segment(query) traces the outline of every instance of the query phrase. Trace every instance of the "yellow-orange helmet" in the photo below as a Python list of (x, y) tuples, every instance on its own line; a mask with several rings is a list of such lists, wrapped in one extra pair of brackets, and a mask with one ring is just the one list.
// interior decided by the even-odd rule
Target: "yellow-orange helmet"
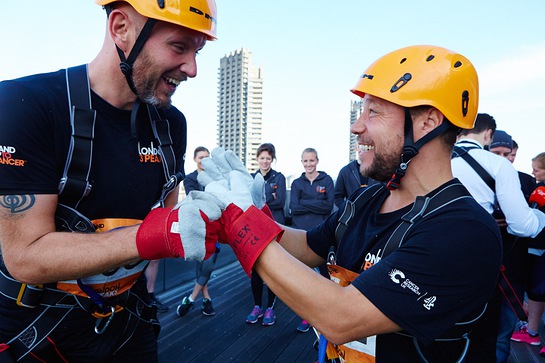
[(216, 40), (217, 12), (215, 0), (140, 0), (95, 0), (97, 4), (104, 6), (119, 1), (124, 1), (128, 3), (140, 14), (146, 17), (179, 25), (197, 31), (206, 35), (208, 40)]
[(417, 45), (403, 48), (384, 55), (367, 68), (351, 91), (362, 98), (366, 93), (404, 107), (411, 107), (423, 105), (433, 106), (443, 113), (451, 123), (461, 128), (468, 129), (473, 128), (478, 108), (478, 78), (476, 70), (469, 60), (463, 56), (447, 49), (441, 47), (425, 45)]

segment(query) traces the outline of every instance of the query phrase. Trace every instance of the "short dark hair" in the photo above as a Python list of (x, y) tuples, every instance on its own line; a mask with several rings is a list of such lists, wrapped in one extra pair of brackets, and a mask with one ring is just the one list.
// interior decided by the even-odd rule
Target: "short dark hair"
[(194, 158), (196, 157), (198, 153), (204, 151), (208, 153), (209, 154), (210, 154), (209, 150), (206, 147), (202, 146), (198, 146), (194, 151)]
[(475, 122), (473, 129), (462, 129), (459, 135), (467, 135), (472, 133), (477, 134), (487, 130), (492, 130), (492, 136), (496, 129), (496, 122), (494, 118), (490, 115), (486, 113), (478, 113)]
[(256, 152), (256, 157), (260, 157), (259, 156), (262, 152), (266, 151), (269, 153), (273, 160), (276, 159), (275, 150), (275, 148), (273, 144), (269, 143), (262, 143), (258, 148)]

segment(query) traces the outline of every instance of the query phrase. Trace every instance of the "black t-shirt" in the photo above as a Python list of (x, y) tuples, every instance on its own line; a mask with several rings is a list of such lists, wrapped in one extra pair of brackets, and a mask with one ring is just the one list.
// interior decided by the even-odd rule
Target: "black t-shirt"
[[(433, 340), (444, 336), (455, 323), (470, 320), (479, 316), (497, 284), (501, 258), (501, 238), (496, 222), (473, 198), (461, 198), (432, 213), (415, 224), (406, 235), (401, 246), (385, 257), (381, 258), (385, 243), (393, 231), (400, 223), (400, 218), (409, 211), (412, 205), (390, 213), (378, 213), (385, 197), (384, 193), (368, 202), (367, 206), (357, 211), (344, 235), (337, 254), (337, 264), (360, 274), (352, 284), (380, 310), (409, 334), (415, 337), (423, 347), (437, 344)], [(395, 333), (376, 336), (377, 362), (407, 362), (420, 361), (411, 337)], [(319, 255), (326, 258), (331, 242), (335, 240), (335, 229), (342, 210), (331, 215), (325, 222), (307, 233), (308, 244)], [(434, 195), (437, 190), (428, 195)]]

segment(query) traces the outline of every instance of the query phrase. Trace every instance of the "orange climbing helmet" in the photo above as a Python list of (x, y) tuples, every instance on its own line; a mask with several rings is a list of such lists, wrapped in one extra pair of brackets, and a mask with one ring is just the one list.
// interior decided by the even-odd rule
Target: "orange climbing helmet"
[[(197, 31), (206, 35), (208, 40), (216, 40), (217, 12), (215, 0), (191, 0), (187, 1), (179, 0), (121, 0), (127, 2), (140, 14), (146, 17), (179, 25)], [(120, 0), (100, 0), (95, 0), (97, 4), (105, 6)]]
[(447, 49), (441, 47), (425, 45), (419, 45), (402, 48), (387, 54), (375, 61), (361, 76), (356, 85), (351, 91), (362, 98), (366, 93), (404, 107), (411, 107), (425, 105), (433, 106), (443, 113), (448, 120), (457, 127), (468, 129), (473, 129), (478, 107), (478, 78), (476, 70), (469, 60), (463, 56)]

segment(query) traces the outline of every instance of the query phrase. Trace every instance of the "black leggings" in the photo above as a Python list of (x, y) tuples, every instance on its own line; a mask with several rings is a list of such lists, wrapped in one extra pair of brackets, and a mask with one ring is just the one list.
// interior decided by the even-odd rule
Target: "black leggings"
[[(262, 304), (262, 297), (263, 293), (264, 285), (263, 281), (256, 271), (252, 268), (251, 283), (252, 292), (254, 300), (254, 304), (259, 306), (265, 308)], [(276, 295), (272, 290), (267, 287), (268, 295), (267, 308), (269, 307), (273, 308), (276, 301)]]

